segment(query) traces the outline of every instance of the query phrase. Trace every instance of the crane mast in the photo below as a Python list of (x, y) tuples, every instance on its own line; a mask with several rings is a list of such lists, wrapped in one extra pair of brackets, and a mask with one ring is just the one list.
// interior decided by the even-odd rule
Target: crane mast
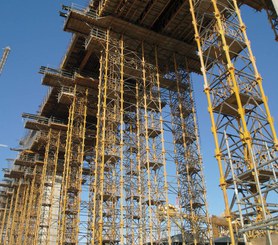
[(4, 51), (2, 57), (0, 61), (0, 76), (2, 72), (8, 56), (10, 52), (10, 50), (11, 50), (9, 46), (8, 45), (5, 49), (4, 47)]

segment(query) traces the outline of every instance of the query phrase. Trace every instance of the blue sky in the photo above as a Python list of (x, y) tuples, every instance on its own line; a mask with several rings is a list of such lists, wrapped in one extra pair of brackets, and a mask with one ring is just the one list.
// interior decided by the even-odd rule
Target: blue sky
[[(67, 48), (71, 35), (63, 31), (63, 24), (64, 20), (58, 13), (61, 9), (62, 4), (70, 4), (71, 1), (63, 0), (48, 1), (44, 0), (31, 0), (27, 1), (13, 0), (1, 0), (0, 5), (0, 48), (1, 56), (4, 48), (9, 45), (12, 49), (3, 72), (0, 78), (0, 144), (4, 144), (10, 147), (17, 147), (19, 141), (24, 135), (24, 124), (21, 118), (22, 111), (35, 114), (46, 93), (47, 89), (41, 85), (41, 76), (38, 72), (41, 65), (45, 66), (58, 67)], [(247, 7), (242, 10), (243, 18), (248, 28), (247, 30), (260, 72), (264, 80), (264, 87), (269, 100), (270, 108), (275, 121), (276, 128), (278, 129), (278, 68), (277, 64), (278, 52), (278, 43), (274, 42), (274, 37), (266, 16), (264, 13), (257, 13)], [(201, 145), (204, 161), (206, 180), (208, 191), (209, 210), (213, 214), (220, 214), (223, 210), (223, 205), (222, 194), (218, 186), (219, 182), (219, 175), (215, 159), (213, 158), (214, 150), (214, 143), (212, 137), (206, 99), (202, 91), (203, 87), (202, 77), (198, 76), (194, 76), (194, 82), (195, 94), (201, 138)], [(0, 147), (0, 166), (3, 168), (8, 166), (6, 158), (15, 158), (17, 152), (12, 152), (7, 149)], [(75, 0), (77, 4), (84, 5), (88, 0)]]

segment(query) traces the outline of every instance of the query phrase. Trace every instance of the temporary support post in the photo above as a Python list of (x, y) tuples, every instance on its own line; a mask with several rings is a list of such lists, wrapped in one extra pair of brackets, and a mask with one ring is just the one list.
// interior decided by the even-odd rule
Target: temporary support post
[[(223, 3), (215, 0), (211, 0), (209, 6), (214, 12), (213, 19), (208, 26), (204, 21), (207, 17), (212, 18), (211, 14), (203, 11), (208, 8), (208, 2), (200, 0), (189, 0), (195, 36), (205, 83), (205, 92), (207, 97), (212, 125), (212, 130), (216, 146), (216, 156), (220, 173), (220, 185), (223, 192), (225, 207), (225, 216), (228, 222), (232, 244), (235, 244), (234, 232), (238, 232), (237, 237), (245, 237), (248, 241), (256, 237), (266, 236), (269, 244), (271, 244), (270, 226), (277, 225), (278, 221), (274, 218), (277, 211), (273, 209), (273, 196), (275, 189), (275, 179), (273, 163), (278, 161), (275, 156), (277, 149), (277, 138), (272, 119), (262, 85), (262, 79), (258, 72), (255, 61), (246, 32), (246, 28), (242, 20), (236, 0), (230, 0)], [(229, 203), (227, 189), (235, 189), (231, 195), (239, 194), (240, 205), (234, 207), (234, 202)], [(233, 227), (231, 220), (235, 221), (241, 214), (245, 217), (245, 221)], [(270, 158), (266, 162), (267, 149), (273, 152)], [(229, 153), (225, 144), (221, 143), (226, 141), (230, 147)], [(230, 168), (231, 158), (234, 168)], [(231, 200), (235, 200), (234, 196)]]
[(153, 220), (152, 207), (151, 209), (152, 203), (152, 195), (153, 195), (152, 191), (156, 191), (152, 189), (151, 180), (150, 158), (150, 148), (149, 141), (148, 124), (149, 126), (148, 119), (149, 115), (148, 117), (147, 90), (146, 69), (146, 67), (144, 49), (144, 44), (143, 41), (141, 45), (142, 57), (142, 78), (143, 82), (142, 87), (143, 85), (144, 113), (144, 124), (143, 133), (144, 137), (143, 142), (144, 140), (145, 149), (143, 148), (146, 152), (144, 157), (143, 160), (143, 164), (146, 164), (147, 178), (147, 184), (146, 182), (147, 190), (147, 199), (146, 201), (148, 205), (148, 215), (149, 219), (148, 223), (149, 235), (148, 239), (151, 245), (155, 244), (154, 243), (153, 232)]
[(4, 241), (4, 243), (5, 245), (7, 241), (9, 245), (12, 244), (13, 244), (13, 236), (15, 223), (15, 219), (18, 211), (18, 206), (19, 198), (21, 190), (21, 180), (20, 182), (19, 180), (18, 185), (16, 188), (16, 195), (15, 197), (11, 221), (9, 218), (8, 220), (8, 224), (6, 230), (6, 235)]
[(28, 203), (26, 213), (26, 219), (25, 221), (26, 225), (23, 234), (24, 238), (23, 239), (23, 245), (25, 245), (32, 241), (33, 241), (31, 236), (30, 238), (30, 229), (34, 228), (32, 227), (30, 227), (30, 223), (31, 217), (34, 207), (35, 200), (36, 194), (36, 183), (37, 177), (36, 173), (37, 169), (37, 165), (35, 165), (33, 169), (32, 175), (32, 179), (31, 184), (30, 191), (28, 199)]
[[(174, 149), (174, 158), (176, 166), (178, 201), (178, 205), (182, 212), (180, 215), (182, 217), (176, 217), (176, 223), (180, 223), (179, 226), (183, 241), (189, 241), (194, 244), (212, 243), (212, 239), (210, 233), (211, 230), (210, 225), (206, 197), (206, 189), (204, 181), (202, 158), (201, 156), (197, 122), (190, 74), (187, 68), (187, 64), (179, 67), (177, 63), (176, 54), (174, 54), (173, 60), (174, 72), (169, 74), (175, 82), (175, 89), (168, 91), (170, 103), (171, 123), (173, 133)], [(187, 232), (193, 235), (189, 239), (186, 236)]]
[(93, 200), (92, 201), (92, 212), (91, 217), (92, 215), (90, 227), (91, 239), (91, 245), (94, 245), (95, 243), (97, 233), (96, 229), (97, 225), (97, 215), (98, 215), (97, 211), (97, 207), (99, 203), (97, 203), (97, 193), (99, 177), (98, 174), (100, 173), (99, 169), (100, 169), (99, 161), (98, 160), (100, 152), (99, 151), (100, 138), (99, 137), (101, 129), (99, 125), (100, 125), (101, 119), (100, 117), (101, 107), (100, 105), (102, 96), (100, 92), (103, 84), (102, 76), (103, 68), (102, 64), (103, 62), (103, 54), (101, 54), (100, 60), (99, 77), (98, 92), (99, 90), (98, 97), (98, 103), (97, 116), (96, 114), (97, 120), (97, 125), (95, 155), (95, 164), (94, 169), (92, 166), (91, 169), (91, 174), (95, 175), (94, 181), (91, 183), (90, 188), (91, 196)]
[(54, 199), (58, 198), (54, 196), (55, 194), (55, 186), (57, 175), (57, 169), (59, 154), (61, 139), (61, 132), (53, 132), (52, 142), (53, 141), (55, 141), (55, 148), (53, 154), (54, 154), (53, 159), (52, 165), (50, 171), (52, 172), (51, 181), (51, 190), (49, 198), (50, 207), (48, 211), (47, 224), (46, 222), (47, 228), (47, 233), (45, 241), (46, 241), (46, 245), (47, 245), (51, 243), (50, 238), (51, 240), (50, 233), (50, 227), (51, 229), (53, 219), (55, 215), (53, 213), (52, 214), (55, 203), (59, 201)]
[(36, 219), (34, 233), (34, 245), (38, 243), (40, 237), (40, 231), (42, 219), (41, 215), (43, 210), (43, 206), (42, 205), (44, 200), (45, 192), (45, 185), (47, 169), (48, 164), (49, 154), (51, 142), (51, 128), (48, 133), (47, 140), (47, 144), (46, 144), (44, 157), (43, 166), (40, 174), (41, 174), (39, 186), (39, 192), (37, 204), (36, 210), (37, 208), (36, 215)]
[(21, 213), (19, 217), (18, 216), (19, 220), (18, 225), (16, 230), (15, 231), (15, 237), (16, 235), (15, 243), (12, 244), (18, 244), (18, 245), (23, 243), (23, 238), (22, 238), (25, 222), (26, 212), (28, 201), (29, 193), (30, 189), (30, 185), (25, 178), (24, 183), (24, 194), (22, 195), (21, 206), (19, 209)]
[(172, 244), (171, 229), (171, 222), (169, 212), (169, 200), (168, 193), (169, 191), (167, 179), (166, 152), (165, 146), (164, 131), (164, 122), (162, 112), (161, 90), (160, 87), (160, 76), (158, 59), (158, 55), (157, 46), (155, 46), (155, 73), (156, 71), (155, 80), (156, 78), (155, 87), (156, 91), (157, 89), (159, 116), (159, 124), (161, 137), (160, 142), (161, 140), (161, 158), (163, 166), (163, 176), (164, 182), (163, 191), (164, 191), (163, 195), (165, 198), (165, 205), (167, 208), (166, 216), (167, 224), (167, 236), (168, 244)]
[[(138, 172), (138, 178), (137, 185), (139, 198), (138, 203), (139, 201), (139, 208), (135, 211), (139, 212), (138, 214), (140, 219), (139, 220), (139, 224), (136, 229), (139, 229), (139, 233), (137, 237), (134, 236), (134, 241), (138, 240), (139, 244), (143, 244), (146, 239), (146, 223), (144, 222), (143, 215), (145, 215), (145, 210), (143, 205), (142, 204), (144, 200), (143, 199), (144, 185), (143, 187), (144, 178), (143, 174), (141, 170), (143, 163), (141, 160), (142, 159), (141, 152), (141, 139), (140, 135), (141, 131), (140, 126), (141, 128), (140, 120), (141, 120), (140, 103), (140, 98), (141, 94), (140, 93), (141, 85), (140, 87), (140, 82), (137, 78), (135, 88), (136, 92), (136, 106), (135, 125), (136, 141), (135, 139), (136, 145), (136, 157), (135, 159), (137, 164), (133, 167), (134, 166), (130, 166), (132, 171), (134, 168), (136, 172), (137, 170)], [(132, 192), (132, 190), (129, 191)], [(134, 221), (134, 219), (131, 220)]]
[(84, 156), (84, 148), (86, 127), (87, 109), (87, 105), (88, 89), (82, 88), (81, 86), (75, 85), (74, 89), (73, 100), (69, 110), (67, 137), (66, 144), (65, 157), (62, 186), (61, 201), (60, 203), (61, 211), (58, 224), (59, 226), (59, 244), (70, 243), (78, 243), (79, 234), (80, 212), (80, 197), (82, 182), (82, 176)]
[(124, 238), (124, 224), (125, 226), (124, 219), (124, 214), (125, 216), (124, 209), (124, 125), (124, 74), (124, 39), (122, 35), (120, 42), (120, 196), (121, 200), (120, 201), (120, 244), (124, 244), (125, 243)]
[[(10, 199), (10, 202), (8, 214), (6, 217), (6, 214), (3, 218), (1, 228), (1, 241), (2, 241), (4, 245), (6, 241), (6, 238), (9, 226), (9, 221), (11, 216), (14, 203), (15, 196), (15, 194), (16, 196), (15, 191), (13, 191)], [(9, 200), (9, 198), (6, 199)]]
[(9, 205), (11, 200), (10, 199), (9, 197), (6, 197), (4, 211), (1, 218), (1, 222), (0, 233), (0, 240), (2, 243), (3, 233), (4, 227), (6, 222), (6, 218), (7, 214), (8, 206)]
[[(110, 31), (107, 30), (106, 35), (105, 57), (102, 61), (102, 64), (99, 65), (104, 68), (100, 68), (104, 73), (103, 75), (101, 72), (100, 76), (105, 76), (100, 79), (102, 82), (102, 87), (99, 91), (99, 98), (100, 100), (98, 105), (99, 109), (98, 109), (100, 120), (98, 120), (99, 134), (97, 139), (96, 150), (96, 168), (96, 179), (98, 183), (95, 190), (94, 188), (95, 194), (95, 204), (94, 202), (96, 212), (95, 213), (96, 225), (95, 229), (92, 233), (96, 233), (95, 238), (97, 244), (102, 244), (103, 238), (103, 206), (104, 184), (105, 152), (106, 128), (107, 95), (108, 77), (109, 52)], [(95, 244), (94, 240), (91, 241)]]
[[(59, 214), (58, 221), (58, 232), (59, 230), (58, 239), (58, 245), (62, 245), (65, 239), (65, 226), (66, 216), (67, 194), (67, 189), (69, 180), (70, 150), (71, 143), (73, 130), (73, 122), (75, 106), (75, 102), (76, 98), (75, 97), (69, 109), (68, 120), (67, 130), (66, 143), (64, 161), (63, 173), (62, 186), (61, 192), (60, 203), (59, 205), (61, 210)], [(76, 95), (76, 85), (74, 88), (74, 95)]]

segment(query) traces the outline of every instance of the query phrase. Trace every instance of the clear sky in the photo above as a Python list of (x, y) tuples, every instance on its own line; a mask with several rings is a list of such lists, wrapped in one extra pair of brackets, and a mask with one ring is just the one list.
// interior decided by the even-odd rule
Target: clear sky
[[(40, 66), (58, 67), (67, 48), (71, 35), (63, 31), (64, 19), (58, 15), (62, 4), (69, 5), (72, 1), (64, 0), (56, 0), (52, 1), (42, 0), (0, 0), (0, 51), (2, 57), (3, 47), (11, 46), (11, 52), (0, 78), (0, 144), (4, 144), (10, 147), (18, 147), (18, 141), (25, 135), (24, 124), (21, 118), (22, 112), (36, 113), (48, 89), (40, 84), (42, 76), (38, 73)], [(260, 72), (264, 80), (264, 87), (269, 100), (270, 108), (275, 121), (276, 128), (278, 129), (278, 51), (278, 43), (274, 41), (274, 37), (265, 13), (258, 13), (248, 8), (244, 8), (242, 12), (244, 20), (248, 28), (247, 30)], [(211, 132), (206, 100), (202, 91), (203, 87), (202, 77), (194, 75), (194, 85), (201, 139), (201, 145), (204, 161), (206, 181), (208, 190), (209, 209), (211, 214), (220, 214), (223, 210), (222, 194), (218, 186), (219, 182), (218, 169), (214, 157), (214, 144)], [(0, 147), (0, 165), (2, 169), (8, 166), (7, 159), (16, 157), (16, 152), (12, 152), (7, 148)], [(89, 0), (75, 0), (76, 4), (85, 5)]]

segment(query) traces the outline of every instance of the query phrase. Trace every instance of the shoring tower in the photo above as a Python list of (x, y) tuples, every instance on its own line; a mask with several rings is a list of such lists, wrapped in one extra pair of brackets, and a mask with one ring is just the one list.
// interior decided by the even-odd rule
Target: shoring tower
[(262, 85), (262, 79), (257, 69), (255, 61), (241, 16), (239, 6), (246, 4), (258, 10), (265, 8), (269, 13), (274, 9), (269, 1), (239, 1), (234, 0), (140, 1), (101, 0), (91, 2), (87, 7), (64, 6), (60, 15), (66, 18), (64, 30), (73, 33), (72, 39), (62, 63), (58, 69), (41, 66), (42, 84), (51, 87), (37, 114), (22, 114), (26, 121), (25, 126), (29, 131), (20, 144), (22, 148), (11, 169), (5, 170), (1, 193), (0, 233), (2, 244), (141, 244), (212, 244), (212, 237), (201, 154), (193, 88), (192, 73), (201, 73), (204, 78), (204, 85), (216, 148), (215, 154), (220, 172), (220, 183), (225, 204), (225, 218), (229, 228), (232, 245), (241, 240), (246, 242), (258, 237), (265, 237), (269, 245), (277, 227), (277, 205), (275, 199), (277, 192), (277, 137)]

